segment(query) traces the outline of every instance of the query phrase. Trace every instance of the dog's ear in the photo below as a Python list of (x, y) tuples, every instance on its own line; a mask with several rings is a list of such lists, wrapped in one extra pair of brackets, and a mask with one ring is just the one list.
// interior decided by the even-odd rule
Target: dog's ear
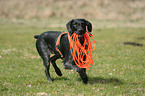
[(69, 30), (70, 35), (74, 34), (73, 33), (73, 25), (72, 25), (74, 20), (73, 19), (66, 24), (66, 25), (68, 32)]
[(87, 31), (88, 30), (90, 32), (92, 32), (92, 24), (88, 21), (86, 20)]

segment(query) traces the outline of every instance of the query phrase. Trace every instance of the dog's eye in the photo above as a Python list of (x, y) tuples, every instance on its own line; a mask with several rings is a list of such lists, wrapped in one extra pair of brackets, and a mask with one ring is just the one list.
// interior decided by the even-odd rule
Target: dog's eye
[(74, 24), (75, 28), (77, 25), (78, 24)]

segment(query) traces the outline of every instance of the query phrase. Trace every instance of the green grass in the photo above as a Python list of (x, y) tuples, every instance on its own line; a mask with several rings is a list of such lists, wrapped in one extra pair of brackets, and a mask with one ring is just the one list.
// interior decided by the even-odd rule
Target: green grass
[(0, 24), (0, 95), (5, 96), (22, 95), (28, 95), (32, 96), (42, 92), (48, 95), (53, 96), (60, 95), (58, 96), (71, 95), (73, 96), (78, 95), (89, 96), (93, 95), (100, 96), (141, 96), (145, 95), (144, 90), (145, 92), (145, 82), (144, 84), (145, 76), (145, 46), (141, 47), (128, 45), (123, 45), (123, 42), (136, 42), (144, 44), (145, 40), (145, 28), (109, 28), (93, 29), (94, 36), (97, 46), (93, 54), (94, 63), (90, 70), (87, 71), (89, 81), (87, 85), (83, 84), (79, 76), (76, 72), (69, 70), (64, 70), (61, 60), (58, 60), (57, 63), (63, 73), (63, 77), (58, 77), (55, 72), (52, 65), (50, 69), (51, 76), (54, 81), (53, 83), (47, 81), (44, 71), (45, 70), (41, 60), (36, 50), (35, 45), (35, 39), (32, 37), (36, 34), (39, 34), (47, 30), (66, 30), (66, 28), (57, 27), (55, 28), (51, 28), (36, 26), (30, 26), (23, 24), (9, 24), (3, 23), (5, 24)]

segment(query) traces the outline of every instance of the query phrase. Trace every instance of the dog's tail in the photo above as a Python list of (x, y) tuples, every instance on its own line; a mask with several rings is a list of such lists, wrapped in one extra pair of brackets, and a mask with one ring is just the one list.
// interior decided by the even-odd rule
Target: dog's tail
[(35, 35), (34, 38), (37, 39), (38, 39), (39, 35)]

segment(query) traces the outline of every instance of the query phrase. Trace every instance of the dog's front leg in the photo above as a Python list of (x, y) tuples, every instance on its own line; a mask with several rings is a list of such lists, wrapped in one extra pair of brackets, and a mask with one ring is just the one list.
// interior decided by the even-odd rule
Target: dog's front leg
[(72, 69), (79, 73), (79, 74), (82, 79), (84, 84), (87, 84), (88, 80), (88, 78), (86, 74), (86, 69), (84, 68), (80, 68), (76, 65), (73, 65), (74, 63), (75, 62), (70, 60), (65, 63), (64, 64), (65, 69)]
[(86, 74), (86, 69), (84, 68), (80, 68), (80, 70), (78, 70), (78, 72), (83, 81), (84, 84), (87, 84), (88, 80), (88, 78)]

